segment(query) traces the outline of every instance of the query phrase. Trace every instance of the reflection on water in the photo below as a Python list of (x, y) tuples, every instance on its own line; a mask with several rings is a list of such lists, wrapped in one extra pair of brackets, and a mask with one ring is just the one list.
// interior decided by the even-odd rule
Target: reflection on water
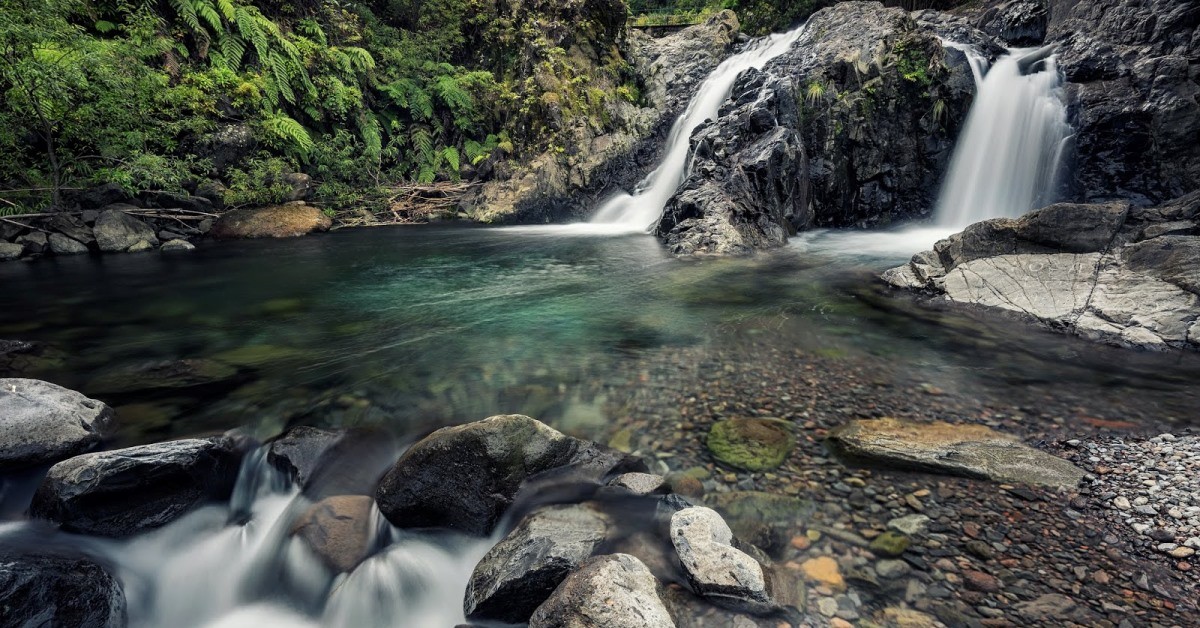
[(603, 430), (619, 366), (656, 348), (737, 342), (744, 331), (771, 335), (781, 344), (856, 360), (887, 360), (958, 386), (1013, 386), (1035, 381), (1074, 382), (1119, 395), (1121, 387), (1185, 389), (1200, 370), (1193, 356), (1124, 353), (1012, 324), (923, 308), (884, 293), (874, 275), (924, 247), (933, 234), (874, 235), (817, 233), (784, 251), (747, 260), (681, 261), (669, 258), (652, 238), (636, 235), (598, 237), (561, 228), (484, 229), (433, 227), (347, 231), (290, 241), (209, 244), (189, 255), (126, 255), (92, 259), (66, 258), (0, 266), (0, 337), (46, 342), (41, 355), (21, 363), (22, 372), (76, 388), (118, 407), (124, 444), (245, 425), (269, 436), (290, 424), (383, 425), (406, 434), (502, 412), (523, 412), (574, 431)]

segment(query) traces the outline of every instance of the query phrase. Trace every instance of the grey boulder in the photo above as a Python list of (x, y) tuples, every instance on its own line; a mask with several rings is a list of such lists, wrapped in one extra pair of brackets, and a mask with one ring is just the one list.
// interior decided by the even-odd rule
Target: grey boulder
[(87, 558), (40, 553), (30, 555), (0, 551), (0, 607), (3, 611), (2, 625), (26, 628), (57, 626), (88, 628), (123, 628), (126, 624), (126, 600), (120, 584), (99, 565)]
[(674, 628), (675, 625), (658, 592), (659, 584), (647, 567), (636, 558), (625, 553), (594, 557), (586, 561), (559, 586), (547, 601), (537, 608), (529, 622), (529, 628), (588, 628), (611, 627), (632, 628)]
[(732, 531), (716, 511), (703, 507), (693, 507), (679, 511), (672, 516), (670, 523), (670, 537), (688, 581), (697, 594), (718, 605), (735, 610), (759, 614), (775, 612), (779, 607), (772, 601), (763, 567), (756, 559), (734, 547)]
[(0, 241), (0, 261), (9, 261), (17, 259), (24, 253), (25, 247), (21, 244)]
[(27, 379), (0, 379), (0, 473), (59, 461), (95, 448), (101, 443), (106, 433), (113, 425), (113, 410), (106, 405), (81, 394), (44, 381)]
[(149, 244), (154, 245), (158, 244), (158, 240), (153, 230), (147, 224), (125, 212), (128, 209), (134, 209), (134, 207), (120, 204), (115, 204), (105, 208), (97, 218), (93, 230), (96, 241), (101, 251), (108, 252), (120, 252), (125, 251), (144, 241)]
[(57, 233), (51, 233), (48, 239), (49, 247), (52, 252), (57, 255), (69, 255), (84, 254), (89, 251), (86, 245), (65, 235)]

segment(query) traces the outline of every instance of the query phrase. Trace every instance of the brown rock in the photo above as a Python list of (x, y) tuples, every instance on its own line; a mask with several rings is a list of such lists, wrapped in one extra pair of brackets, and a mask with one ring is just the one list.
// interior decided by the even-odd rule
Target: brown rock
[(963, 579), (967, 588), (973, 590), (988, 593), (998, 592), (1002, 587), (1001, 582), (995, 577), (980, 571), (970, 570), (964, 570), (962, 573)]
[(349, 572), (370, 555), (373, 541), (372, 518), (373, 498), (366, 496), (333, 496), (316, 503), (297, 520), (292, 529), (292, 534), (304, 540), (326, 565), (339, 572)]
[(209, 233), (212, 237), (220, 239), (297, 237), (311, 233), (326, 231), (332, 226), (332, 220), (319, 209), (299, 202), (259, 208), (234, 210), (221, 216), (213, 226)]
[(824, 556), (806, 560), (801, 566), (807, 578), (811, 581), (825, 585), (835, 590), (844, 590), (846, 585), (837, 562), (833, 557)]

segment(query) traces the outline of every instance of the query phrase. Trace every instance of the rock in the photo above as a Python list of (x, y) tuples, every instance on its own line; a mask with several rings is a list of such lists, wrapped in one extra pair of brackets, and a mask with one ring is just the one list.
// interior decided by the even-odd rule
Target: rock
[(1074, 488), (1084, 476), (1084, 472), (1065, 460), (1027, 446), (1012, 438), (980, 425), (954, 425), (938, 422), (923, 424), (886, 418), (853, 421), (830, 432), (828, 443), (840, 455), (851, 460), (897, 468), (963, 476), (996, 481), (1048, 486), (1066, 489)]
[(203, 359), (186, 359), (170, 361), (152, 362), (114, 368), (90, 381), (84, 388), (93, 394), (102, 395), (121, 394), (149, 390), (181, 389), (216, 383), (233, 378), (238, 373), (234, 367), (215, 361)]
[(121, 185), (113, 181), (89, 188), (80, 195), (79, 202), (83, 209), (99, 209), (114, 204), (128, 201), (130, 197)]
[(17, 259), (22, 256), (25, 250), (24, 245), (13, 243), (0, 241), (0, 261), (9, 261)]
[(750, 471), (765, 471), (780, 467), (794, 447), (795, 442), (787, 423), (776, 419), (741, 418), (715, 422), (709, 433), (706, 442), (708, 450), (717, 461), (729, 466)]
[(291, 429), (268, 443), (267, 461), (301, 486), (306, 485), (317, 469), (322, 456), (327, 450), (341, 439), (343, 435), (342, 431), (303, 426), (298, 426)]
[(14, 553), (7, 551), (0, 553), (0, 604), (6, 626), (72, 626), (94, 628), (123, 628), (126, 624), (126, 599), (119, 582), (95, 562), (85, 557), (62, 555), (35, 550), (36, 553)]
[(280, 205), (251, 209), (240, 209), (229, 212), (220, 217), (209, 232), (210, 236), (219, 239), (264, 238), (282, 238), (303, 236), (311, 233), (328, 231), (332, 225), (332, 219), (317, 208), (297, 202)]
[(1053, 593), (1040, 596), (1035, 600), (1016, 603), (1012, 607), (1017, 615), (1028, 622), (1034, 623), (1049, 622), (1067, 617), (1076, 606), (1075, 601), (1068, 596)]
[(227, 189), (220, 181), (214, 180), (209, 180), (200, 184), (194, 192), (195, 196), (207, 199), (212, 204), (213, 210), (220, 211), (225, 209), (225, 204), (224, 199)]
[(307, 200), (313, 190), (312, 180), (309, 175), (301, 173), (289, 173), (282, 176), (282, 182), (290, 188), (286, 201), (302, 201)]
[[(96, 222), (92, 220), (89, 224), (84, 218), (66, 214), (58, 214), (50, 219), (47, 228), (86, 245), (95, 242), (94, 230), (87, 225)], [(133, 208), (128, 205), (116, 205), (118, 207)], [(99, 212), (90, 212), (94, 213), (98, 220)], [(84, 216), (90, 213), (84, 212)]]
[(147, 224), (125, 212), (128, 209), (136, 209), (132, 206), (117, 204), (108, 206), (99, 214), (93, 229), (94, 236), (101, 251), (106, 252), (122, 252), (130, 249), (143, 241), (150, 245), (158, 245), (158, 240), (156, 234)]
[(614, 554), (588, 559), (558, 587), (546, 602), (537, 608), (529, 622), (529, 628), (596, 628), (605, 626), (628, 628), (674, 628), (675, 624), (658, 593), (659, 584), (649, 570), (635, 557), (625, 554)]
[(666, 480), (661, 476), (645, 473), (626, 473), (615, 478), (609, 482), (608, 486), (622, 489), (636, 495), (648, 495), (667, 492)]
[(846, 584), (837, 562), (834, 558), (827, 556), (823, 556), (805, 560), (801, 565), (801, 569), (810, 581), (824, 585), (836, 591), (840, 591), (846, 589)]
[(146, 240), (139, 240), (138, 242), (126, 249), (126, 252), (131, 253), (137, 253), (152, 250), (155, 246)]
[(329, 567), (338, 573), (349, 573), (374, 552), (375, 537), (374, 500), (368, 496), (352, 495), (326, 498), (310, 507), (293, 525), (291, 534), (299, 538)]
[(219, 127), (201, 142), (201, 157), (207, 157), (211, 158), (213, 171), (223, 176), (229, 167), (237, 165), (253, 154), (256, 144), (253, 131), (249, 124), (228, 124)]
[(44, 381), (25, 379), (0, 379), (0, 474), (40, 465), (53, 463), (97, 448), (114, 425), (114, 411), (106, 405), (81, 394)]
[(894, 579), (899, 578), (907, 574), (911, 569), (906, 561), (901, 560), (889, 559), (878, 561), (875, 566), (875, 570), (879, 577), (885, 579)]
[(976, 591), (987, 593), (994, 593), (999, 591), (1002, 587), (1002, 583), (995, 577), (983, 572), (974, 570), (964, 570), (962, 573), (963, 580), (967, 588)]
[(903, 554), (910, 544), (909, 538), (902, 534), (889, 530), (879, 535), (870, 542), (869, 548), (878, 556), (897, 557)]
[(180, 251), (190, 251), (195, 249), (196, 247), (185, 239), (173, 239), (166, 242), (160, 247), (163, 252)]
[(35, 231), (21, 236), (16, 239), (15, 243), (23, 246), (24, 250), (27, 255), (42, 255), (48, 247), (48, 239), (47, 234), (39, 231)]
[(786, 549), (795, 531), (814, 511), (814, 506), (811, 502), (798, 498), (758, 491), (732, 491), (712, 494), (705, 500), (706, 504), (719, 512), (728, 524), (737, 539), (752, 544), (777, 557)]
[(238, 472), (241, 454), (229, 438), (173, 441), (104, 452), (83, 454), (54, 465), (36, 491), (31, 508), (31, 515), (59, 524), (66, 531), (110, 537), (126, 537), (166, 525), (205, 501), (228, 499)]
[(464, 607), (469, 620), (488, 620), (509, 623), (523, 623), (529, 621), (532, 614), (583, 561), (591, 556), (605, 539), (610, 524), (607, 518), (587, 505), (569, 505), (543, 508), (530, 514), (483, 558), (476, 567), (467, 586)]
[(88, 248), (85, 244), (59, 233), (51, 233), (48, 238), (48, 242), (51, 252), (57, 255), (69, 255), (84, 254), (88, 252)]
[(752, 557), (733, 547), (732, 531), (716, 511), (701, 506), (679, 511), (672, 516), (670, 524), (670, 537), (678, 555), (686, 578), (697, 593), (715, 604), (736, 610), (759, 614), (773, 612), (776, 608), (769, 595), (762, 566)]
[(917, 536), (925, 533), (929, 526), (931, 520), (928, 516), (920, 514), (913, 514), (889, 520), (887, 524), (888, 529), (899, 533), (909, 537)]
[(915, 610), (898, 607), (887, 607), (880, 613), (883, 625), (896, 628), (934, 628), (942, 625), (932, 616)]
[(441, 527), (479, 536), (491, 533), (525, 481), (538, 474), (571, 471), (593, 481), (601, 481), (614, 474), (646, 471), (644, 463), (603, 447), (566, 436), (531, 418), (518, 415), (501, 415), (474, 423), (441, 429), (409, 448), (381, 480), (376, 497), (381, 510), (392, 523), (405, 528)]
[(1017, 48), (1038, 46), (1045, 40), (1048, 26), (1049, 12), (1045, 1), (1012, 0), (988, 9), (979, 19), (979, 28)]

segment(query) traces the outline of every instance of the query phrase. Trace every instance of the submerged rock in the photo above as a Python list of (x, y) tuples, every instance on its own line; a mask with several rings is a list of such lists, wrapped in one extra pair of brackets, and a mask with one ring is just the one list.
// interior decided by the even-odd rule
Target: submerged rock
[(297, 237), (316, 232), (328, 231), (332, 225), (332, 219), (316, 207), (306, 205), (302, 202), (292, 202), (287, 204), (251, 209), (240, 209), (229, 212), (221, 216), (212, 227), (208, 234), (218, 239), (264, 238), (276, 238)]
[(1015, 439), (981, 425), (954, 425), (946, 423), (915, 423), (886, 418), (870, 420), (857, 420), (831, 431), (828, 442), (835, 452), (851, 460), (876, 464), (895, 468), (948, 474), (996, 481), (1038, 485), (1067, 489), (1074, 488), (1085, 475), (1083, 471), (1062, 458), (1032, 448)]
[(126, 599), (119, 582), (102, 567), (88, 558), (47, 553), (17, 554), (0, 549), (0, 608), (3, 612), (3, 625), (8, 626), (35, 627), (50, 626), (101, 628), (123, 628), (126, 624)]
[(769, 613), (778, 609), (768, 593), (766, 578), (761, 564), (749, 555), (733, 547), (733, 533), (716, 511), (701, 506), (681, 510), (672, 516), (670, 524), (670, 537), (675, 548), (687, 579), (697, 593), (714, 603), (728, 608), (754, 613)]
[(543, 508), (529, 515), (484, 557), (476, 567), (466, 589), (464, 608), (468, 619), (521, 623), (528, 621), (534, 610), (548, 598), (571, 571), (593, 554), (606, 537), (610, 524), (607, 517), (586, 505), (570, 505)]
[(705, 504), (716, 510), (723, 516), (737, 539), (751, 544), (776, 557), (783, 552), (802, 521), (814, 511), (814, 506), (811, 502), (795, 497), (759, 491), (732, 491), (725, 493), (713, 493), (705, 499)]
[(336, 572), (349, 573), (374, 551), (375, 532), (374, 501), (370, 496), (350, 496), (336, 496), (325, 499), (313, 505), (293, 524), (291, 534), (302, 540), (325, 564)]
[(644, 463), (603, 447), (567, 436), (531, 418), (519, 415), (501, 415), (474, 423), (441, 429), (409, 448), (381, 480), (376, 497), (382, 512), (394, 524), (407, 528), (440, 527), (480, 536), (490, 533), (513, 501), (523, 483), (539, 473), (572, 471), (597, 483), (611, 475), (632, 471), (646, 471)]
[(142, 221), (126, 213), (125, 209), (137, 209), (129, 205), (117, 204), (106, 207), (97, 217), (93, 230), (97, 245), (104, 252), (115, 252), (132, 251), (134, 247), (144, 242), (146, 249), (158, 243), (158, 239), (152, 228)]
[(750, 418), (736, 418), (716, 422), (710, 430), (706, 442), (709, 451), (718, 462), (736, 468), (754, 472), (774, 469), (782, 465), (794, 447), (795, 441), (786, 422), (776, 419)]
[(241, 455), (231, 438), (212, 438), (173, 441), (104, 452), (83, 454), (54, 465), (36, 491), (31, 508), (31, 515), (59, 524), (66, 531), (112, 537), (125, 537), (166, 525), (206, 501), (228, 499), (238, 473)]
[(626, 553), (594, 557), (586, 561), (555, 590), (550, 598), (535, 611), (529, 622), (529, 628), (589, 628), (608, 627), (635, 628), (675, 628), (674, 623), (659, 594), (659, 583), (642, 562)]
[(89, 382), (84, 388), (95, 395), (119, 394), (147, 390), (186, 388), (210, 384), (230, 379), (237, 374), (237, 369), (229, 365), (216, 361), (201, 359), (183, 359), (151, 362), (115, 368), (104, 373)]
[(44, 381), (27, 379), (0, 379), (0, 473), (56, 462), (96, 448), (113, 425), (114, 411), (106, 405), (81, 394)]

